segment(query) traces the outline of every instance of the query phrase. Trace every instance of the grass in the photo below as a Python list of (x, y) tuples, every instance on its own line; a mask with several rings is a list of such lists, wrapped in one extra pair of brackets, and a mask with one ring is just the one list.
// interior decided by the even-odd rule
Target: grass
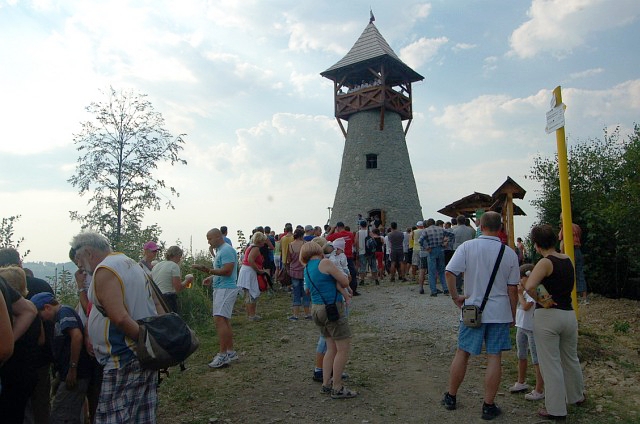
[(615, 321), (613, 324), (614, 332), (619, 333), (623, 333), (625, 334), (629, 332), (630, 328), (630, 323), (627, 321)]

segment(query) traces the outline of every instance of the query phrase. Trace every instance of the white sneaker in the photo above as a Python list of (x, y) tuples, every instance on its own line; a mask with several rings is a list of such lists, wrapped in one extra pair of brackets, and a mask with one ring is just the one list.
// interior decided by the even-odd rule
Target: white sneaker
[(525, 394), (524, 398), (527, 400), (534, 401), (536, 401), (544, 399), (545, 397), (544, 393), (537, 392), (534, 388), (530, 393)]
[(211, 368), (220, 368), (228, 365), (229, 363), (228, 359), (227, 358), (227, 354), (219, 353), (218, 353), (208, 365)]
[(521, 383), (517, 382), (508, 390), (512, 393), (517, 393), (525, 391), (529, 389), (529, 385), (525, 383)]
[(236, 351), (227, 351), (226, 355), (227, 361), (227, 363), (229, 363), (233, 361), (237, 361), (239, 358), (239, 357)]

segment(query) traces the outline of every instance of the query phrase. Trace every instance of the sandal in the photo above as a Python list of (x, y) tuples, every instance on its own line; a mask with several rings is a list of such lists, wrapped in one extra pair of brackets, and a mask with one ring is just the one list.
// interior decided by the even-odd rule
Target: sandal
[(546, 408), (541, 408), (538, 412), (538, 416), (550, 420), (562, 420), (562, 421), (566, 420), (566, 416), (557, 416), (549, 414)]
[(332, 390), (331, 394), (331, 398), (334, 399), (345, 399), (357, 397), (358, 393), (354, 391), (351, 391), (344, 386), (339, 390)]
[(320, 394), (330, 394), (332, 393), (332, 389), (331, 386), (326, 386), (322, 385)]

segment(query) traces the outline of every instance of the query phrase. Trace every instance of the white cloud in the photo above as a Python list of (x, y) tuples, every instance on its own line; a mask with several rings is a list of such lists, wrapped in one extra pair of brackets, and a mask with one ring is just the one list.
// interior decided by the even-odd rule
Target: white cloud
[(497, 127), (495, 120), (495, 116), (500, 110), (501, 106), (510, 100), (508, 96), (500, 95), (484, 95), (464, 104), (446, 106), (441, 116), (437, 117), (433, 120), (436, 125), (444, 127), (451, 132), (451, 138), (475, 145), (488, 143), (505, 135), (504, 129)]
[(588, 123), (589, 127), (597, 129), (600, 136), (602, 128), (611, 124), (638, 122), (638, 116), (640, 112), (640, 79), (624, 82), (608, 89), (600, 90), (594, 90), (570, 88), (562, 89), (563, 101), (567, 106), (566, 117), (568, 131), (575, 133), (580, 131), (571, 124), (571, 119), (584, 125)]
[(504, 143), (505, 146), (532, 146), (544, 137), (544, 119), (551, 94), (549, 90), (541, 90), (530, 96), (522, 98), (513, 98), (507, 95), (483, 95), (473, 99), (466, 103), (446, 106), (440, 115), (433, 118), (433, 122), (445, 135), (445, 141), (451, 144), (470, 146), (476, 148)]
[(457, 53), (457, 52), (467, 50), (474, 49), (478, 46), (476, 44), (464, 43), (457, 43), (452, 49), (453, 51)]
[(343, 57), (351, 46), (346, 40), (353, 39), (352, 43), (356, 41), (360, 33), (357, 32), (360, 27), (356, 22), (339, 22), (312, 20), (301, 20), (297, 17), (291, 14), (285, 13), (286, 20), (282, 27), (285, 32), (289, 34), (288, 48), (294, 52), (324, 51), (336, 54)]
[[(442, 112), (432, 118), (434, 125), (442, 131), (444, 142), (478, 147), (498, 144), (527, 146), (531, 147), (548, 138), (543, 132), (546, 112), (549, 108), (551, 90), (543, 89), (527, 97), (516, 98), (505, 95), (482, 95), (465, 103), (445, 106)], [(619, 124), (627, 124), (622, 129), (624, 134), (629, 134), (631, 122), (637, 121), (637, 117), (640, 112), (640, 80), (631, 80), (604, 90), (591, 90), (568, 87), (562, 88), (563, 102), (568, 106), (565, 114), (567, 134), (579, 138), (596, 137), (601, 136), (603, 127)]]
[(531, 58), (542, 52), (548, 52), (557, 56), (563, 56), (569, 54), (575, 49), (584, 45), (591, 36), (596, 33), (627, 25), (637, 20), (640, 15), (640, 3), (636, 0), (618, 0), (614, 2), (607, 0), (534, 0), (527, 14), (530, 19), (515, 30), (510, 37), (511, 54), (524, 58)]
[(486, 76), (490, 74), (493, 71), (497, 69), (497, 65), (498, 59), (496, 56), (489, 56), (484, 59), (483, 64), (483, 74)]
[(322, 81), (321, 77), (316, 73), (303, 74), (298, 72), (294, 70), (291, 72), (290, 79), (290, 86), (299, 94), (305, 97), (309, 95), (308, 88), (315, 89)]
[(604, 72), (604, 68), (592, 68), (594, 69), (589, 69), (584, 71), (572, 73), (569, 76), (571, 80), (578, 79), (588, 78), (602, 73)]
[(430, 3), (425, 3), (423, 4), (419, 4), (414, 6), (414, 12), (413, 16), (417, 18), (421, 18), (423, 19), (429, 16), (430, 12), (431, 12), (432, 6)]
[(429, 38), (423, 37), (416, 41), (401, 49), (399, 56), (407, 65), (415, 69), (432, 60), (437, 54), (441, 47), (448, 43), (447, 37)]

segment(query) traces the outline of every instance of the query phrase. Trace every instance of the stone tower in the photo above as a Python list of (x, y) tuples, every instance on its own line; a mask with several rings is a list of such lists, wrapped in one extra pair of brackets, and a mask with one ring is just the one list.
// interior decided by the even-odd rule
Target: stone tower
[[(400, 230), (413, 225), (423, 217), (405, 137), (412, 119), (412, 97), (411, 82), (424, 80), (422, 76), (401, 61), (378, 31), (372, 19), (346, 56), (320, 75), (334, 81), (335, 116), (345, 138), (340, 176), (330, 220), (331, 225), (341, 220), (355, 230), (358, 213), (365, 218), (379, 216), (386, 228), (395, 220)], [(342, 120), (349, 122), (346, 131)], [(407, 123), (403, 129), (405, 119)]]

